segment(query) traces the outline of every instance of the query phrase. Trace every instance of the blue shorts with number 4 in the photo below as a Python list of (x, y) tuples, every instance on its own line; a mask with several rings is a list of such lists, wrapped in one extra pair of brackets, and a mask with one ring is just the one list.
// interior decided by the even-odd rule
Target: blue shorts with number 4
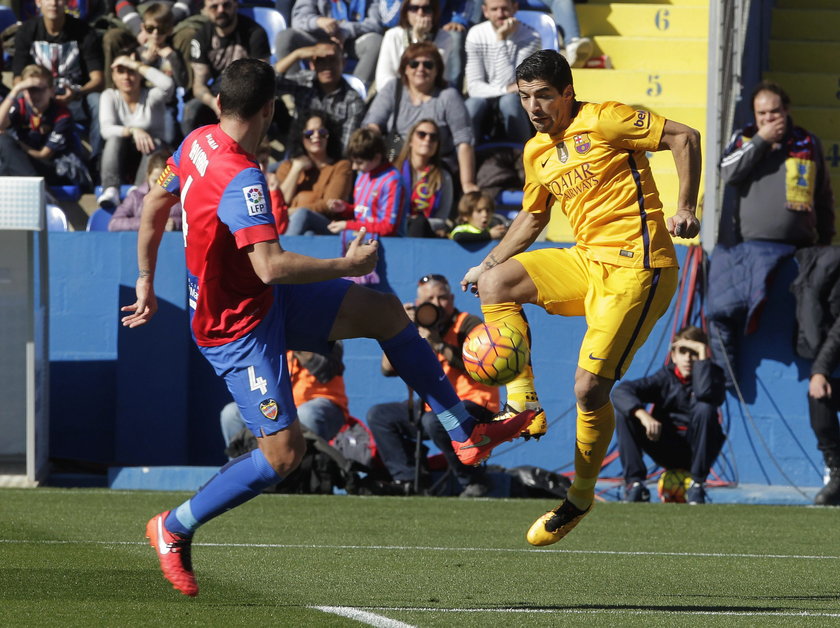
[(198, 347), (219, 375), (223, 377), (247, 425), (255, 436), (270, 435), (288, 427), (297, 419), (297, 415), (286, 358), (286, 349), (311, 351), (326, 354), (330, 351), (328, 336), (351, 281), (338, 279), (308, 284), (275, 286), (275, 300), (265, 319), (250, 333), (232, 342), (216, 347)]

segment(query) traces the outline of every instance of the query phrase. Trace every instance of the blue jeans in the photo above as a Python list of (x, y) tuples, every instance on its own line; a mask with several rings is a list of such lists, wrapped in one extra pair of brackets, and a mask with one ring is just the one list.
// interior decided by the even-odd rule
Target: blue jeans
[(332, 235), (326, 226), (332, 221), (331, 219), (323, 214), (304, 208), (300, 208), (291, 214), (285, 235)]
[[(502, 120), (502, 130), (507, 141), (524, 143), (530, 139), (533, 133), (533, 128), (527, 115), (520, 103), (518, 93), (509, 93), (497, 98), (488, 99), (480, 98), (466, 98), (465, 105), (470, 115), (472, 121), (475, 143), (480, 144), (484, 136), (482, 130), (485, 126), (486, 119), (492, 115), (494, 109), (499, 110)], [(490, 129), (491, 139), (495, 133), (496, 129)]]
[(103, 144), (100, 131), (99, 116), (99, 112), (100, 92), (90, 92), (85, 95), (83, 99), (72, 100), (68, 105), (74, 120), (86, 126), (88, 130), (88, 137), (91, 147), (91, 156), (95, 158), (100, 155), (103, 149)]
[(556, 24), (559, 26), (563, 33), (563, 41), (566, 45), (571, 39), (580, 38), (580, 30), (575, 8), (572, 0), (541, 0), (551, 11)]
[[(302, 404), (297, 408), (298, 416), (302, 426), (328, 441), (334, 438), (345, 422), (344, 411), (330, 399), (316, 397)], [(226, 445), (245, 427), (245, 423), (235, 402), (231, 402), (224, 407), (220, 414), (221, 429)]]

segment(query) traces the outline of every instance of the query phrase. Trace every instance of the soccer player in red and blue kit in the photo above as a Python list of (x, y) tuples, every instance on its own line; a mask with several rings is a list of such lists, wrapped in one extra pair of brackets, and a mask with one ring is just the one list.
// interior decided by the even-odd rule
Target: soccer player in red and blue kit
[(479, 464), (498, 443), (513, 439), (533, 419), (533, 412), (524, 412), (502, 422), (476, 423), (457, 398), (428, 343), (420, 337), (395, 296), (376, 292), (339, 278), (369, 273), (377, 261), (377, 243), (364, 241), (364, 230), (360, 230), (343, 258), (319, 259), (286, 251), (280, 245), (263, 175), (254, 156), (274, 115), (274, 72), (268, 64), (252, 58), (234, 61), (222, 74), (219, 97), (220, 123), (194, 130), (172, 157), (159, 182), (146, 197), (138, 239), (137, 301), (124, 307), (123, 326), (134, 327), (147, 323), (157, 310), (153, 284), (157, 253), (171, 205), (180, 199), (183, 209), (192, 334), (199, 348), (219, 375), (223, 376), (247, 424), (256, 437), (260, 447), (228, 463), (186, 502), (149, 520), (145, 531), (157, 553), (163, 574), (182, 594), (194, 596), (199, 592), (190, 559), (192, 534), (200, 525), (258, 495), (263, 489), (282, 480), (298, 466), (305, 450), (284, 358), (286, 348), (326, 352), (328, 341), (364, 336), (376, 339), (401, 377), (431, 406), (452, 437), (454, 449), (465, 464)]

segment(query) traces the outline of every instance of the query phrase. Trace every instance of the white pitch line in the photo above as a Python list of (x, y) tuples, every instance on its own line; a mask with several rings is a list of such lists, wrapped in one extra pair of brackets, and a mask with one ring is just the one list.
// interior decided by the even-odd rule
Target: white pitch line
[(349, 618), (376, 628), (416, 628), (415, 626), (366, 611), (353, 607), (319, 606), (309, 606), (308, 608), (315, 609), (327, 613), (335, 614), (344, 617)]
[[(418, 551), (445, 552), (459, 551), (489, 553), (567, 554), (630, 556), (705, 558), (728, 558), (814, 560), (840, 560), (840, 556), (727, 553), (631, 551), (601, 550), (576, 550), (521, 548), (451, 547), (421, 546), (355, 545), (291, 544), (259, 543), (231, 543), (195, 542), (192, 547), (279, 549), (351, 550)], [(56, 545), (67, 544), (103, 545), (148, 545), (147, 541), (51, 540), (0, 539), (0, 543), (19, 544), (52, 544)]]
[(776, 617), (840, 617), (840, 613), (801, 611), (782, 611), (778, 612), (768, 611), (711, 611), (667, 609), (583, 609), (501, 608), (460, 608), (408, 607), (371, 607), (375, 610), (385, 612), (427, 612), (450, 613), (494, 613), (517, 614), (601, 614), (624, 615), (657, 615), (666, 614), (670, 616), (677, 615), (722, 616), (742, 616), (755, 617), (759, 616)]

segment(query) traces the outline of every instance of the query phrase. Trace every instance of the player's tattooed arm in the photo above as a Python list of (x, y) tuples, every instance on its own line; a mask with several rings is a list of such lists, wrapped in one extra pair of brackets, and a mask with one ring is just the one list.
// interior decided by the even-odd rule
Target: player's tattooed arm
[(483, 265), (486, 270), (488, 270), (496, 266), (500, 263), (495, 257), (492, 252), (491, 252), (484, 261)]
[(148, 278), (152, 276), (152, 271), (148, 269), (140, 269), (138, 275), (138, 277), (143, 279)]

